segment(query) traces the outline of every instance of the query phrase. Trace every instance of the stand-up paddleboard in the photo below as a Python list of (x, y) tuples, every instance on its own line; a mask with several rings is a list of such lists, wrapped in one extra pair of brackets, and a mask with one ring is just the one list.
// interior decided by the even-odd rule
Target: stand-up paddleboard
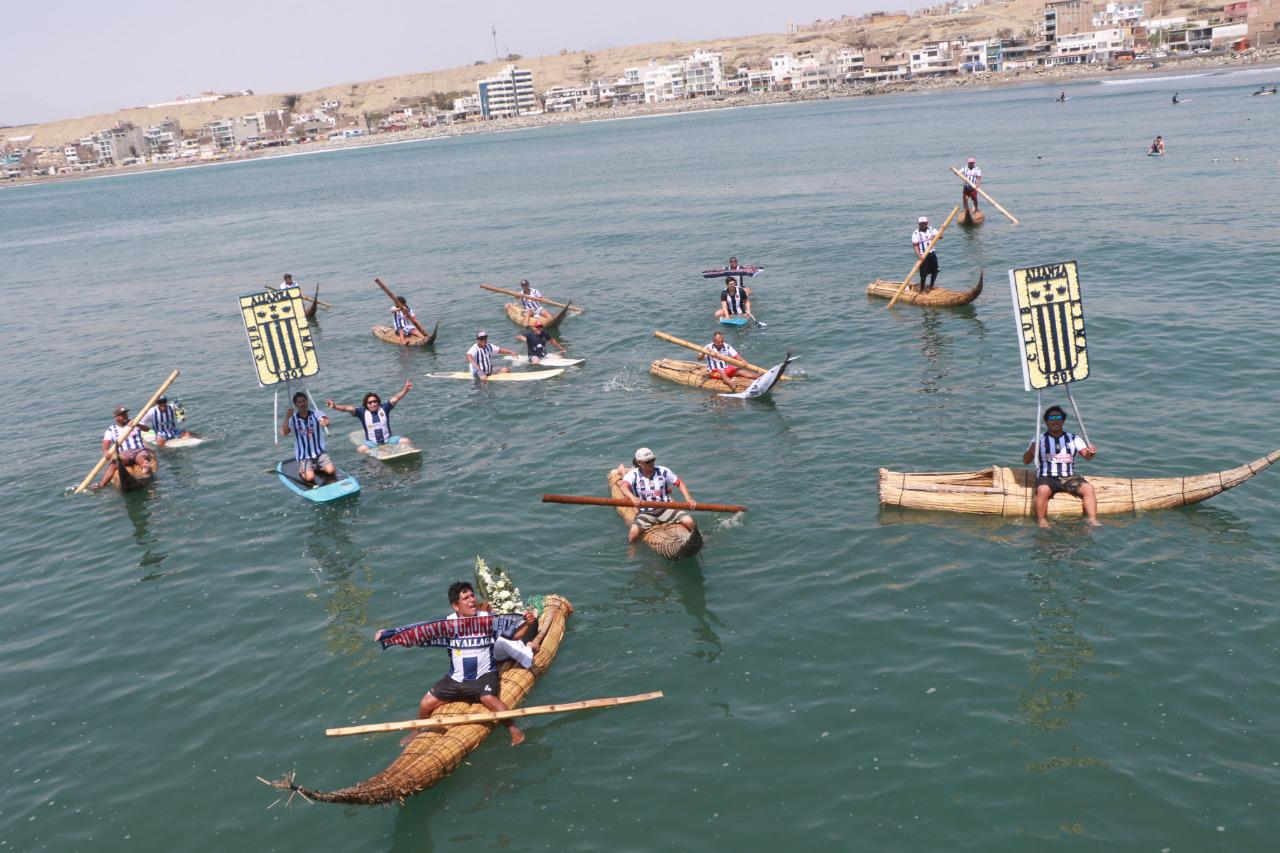
[[(382, 444), (368, 449), (365, 455), (385, 462), (406, 460), (421, 456), (422, 450), (408, 442), (400, 442), (395, 444)], [(363, 430), (357, 430), (349, 433), (349, 437), (353, 444), (359, 447), (365, 445), (365, 436)]]
[[(185, 437), (177, 437), (167, 440), (163, 446), (165, 448), (172, 448), (177, 449), (194, 447), (204, 443), (210, 439), (205, 437), (192, 435)], [(144, 440), (149, 446), (160, 447), (155, 432), (144, 433)]]
[(1146, 156), (1153, 157), (1158, 157), (1163, 156), (1163, 152), (1159, 152), (1149, 151)]
[(787, 367), (795, 358), (788, 352), (781, 363), (776, 365), (767, 372), (753, 381), (744, 391), (735, 393), (720, 393), (719, 396), (747, 399), (764, 396), (782, 379)]
[(1055, 103), (1056, 102), (1064, 102), (1072, 99), (1073, 96), (1068, 96), (1064, 98), (1054, 98)]
[(585, 358), (573, 358), (551, 355), (541, 358), (538, 363), (533, 363), (527, 355), (520, 355), (516, 356), (504, 356), (505, 360), (517, 365), (530, 367), (551, 368), (562, 368), (580, 365), (585, 362)]
[(733, 316), (719, 318), (719, 323), (723, 325), (739, 327), (746, 326), (750, 319), (745, 315), (737, 315)]
[(721, 278), (731, 276), (740, 277), (753, 277), (758, 274), (763, 272), (765, 268), (763, 265), (748, 265), (735, 268), (725, 267), (705, 270), (700, 274), (705, 278)]
[(356, 479), (336, 468), (336, 479), (330, 481), (324, 474), (317, 474), (317, 481), (325, 481), (323, 485), (314, 486), (302, 479), (299, 473), (299, 463), (294, 458), (288, 458), (279, 463), (276, 467), (277, 476), (284, 485), (297, 494), (313, 502), (324, 503), (359, 494), (360, 486)]
[[(531, 381), (548, 379), (560, 375), (565, 371), (562, 367), (553, 369), (521, 372), (499, 373), (493, 374), (488, 377), (488, 381), (493, 382), (497, 381), (506, 382)], [(424, 374), (430, 378), (435, 378), (480, 381), (477, 377), (473, 377), (469, 371), (430, 373)]]

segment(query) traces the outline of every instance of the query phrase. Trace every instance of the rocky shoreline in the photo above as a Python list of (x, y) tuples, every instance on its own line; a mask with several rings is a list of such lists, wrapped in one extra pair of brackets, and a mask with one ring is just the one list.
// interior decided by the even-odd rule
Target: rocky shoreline
[(0, 188), (222, 164), (459, 136), (471, 133), (487, 133), (549, 127), (594, 121), (751, 106), (962, 89), (977, 90), (1020, 85), (1043, 85), (1053, 81), (1065, 83), (1104, 77), (1161, 76), (1213, 70), (1280, 65), (1280, 46), (1261, 50), (1251, 50), (1238, 54), (1216, 54), (1161, 60), (1158, 68), (1130, 63), (1123, 65), (1076, 65), (1053, 68), (883, 83), (860, 83), (796, 92), (775, 92), (722, 96), (652, 104), (633, 104), (470, 123), (421, 128), (348, 139), (321, 141), (259, 151), (245, 152), (219, 160), (188, 161), (113, 168), (66, 175), (37, 176), (0, 183)]

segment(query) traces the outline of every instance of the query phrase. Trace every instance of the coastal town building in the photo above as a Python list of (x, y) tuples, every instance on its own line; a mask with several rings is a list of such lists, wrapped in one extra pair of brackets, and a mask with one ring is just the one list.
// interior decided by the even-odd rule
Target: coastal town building
[(1280, 0), (1249, 0), (1247, 12), (1248, 41), (1250, 47), (1263, 47), (1280, 44)]
[(1092, 30), (1093, 4), (1084, 0), (1052, 0), (1045, 4), (1042, 27), (1044, 40), (1051, 45), (1064, 35), (1073, 35)]
[(102, 131), (96, 136), (97, 158), (98, 163), (109, 166), (121, 166), (141, 162), (148, 152), (148, 147), (144, 131), (132, 123), (124, 122), (111, 129)]
[(535, 114), (541, 111), (535, 96), (532, 71), (527, 69), (518, 69), (512, 63), (495, 75), (477, 82), (480, 111), (484, 119), (504, 118)]

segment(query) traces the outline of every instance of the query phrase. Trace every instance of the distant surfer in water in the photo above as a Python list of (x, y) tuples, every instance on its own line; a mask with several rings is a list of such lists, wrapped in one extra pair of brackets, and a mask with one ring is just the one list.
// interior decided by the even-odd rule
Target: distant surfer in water
[(1178, 94), (1176, 91), (1173, 95), (1172, 99), (1172, 103), (1176, 105), (1177, 104), (1179, 103), (1179, 99)]
[(1059, 102), (1064, 102), (1067, 98), (1065, 91), (1062, 91), (1056, 100)]
[(1165, 144), (1161, 135), (1157, 135), (1151, 144), (1149, 154), (1154, 154), (1163, 155), (1165, 152)]

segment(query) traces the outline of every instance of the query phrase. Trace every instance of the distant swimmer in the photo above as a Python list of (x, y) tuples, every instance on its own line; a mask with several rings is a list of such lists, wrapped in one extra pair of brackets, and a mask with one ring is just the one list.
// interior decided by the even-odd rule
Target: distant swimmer
[(1172, 103), (1176, 105), (1180, 102), (1179, 99), (1178, 94), (1180, 93), (1175, 92), (1173, 95), (1172, 99)]
[(1059, 102), (1064, 102), (1068, 99), (1065, 91), (1062, 91), (1056, 100)]
[(1148, 154), (1151, 155), (1163, 155), (1165, 152), (1165, 144), (1162, 136), (1157, 135), (1151, 144)]

